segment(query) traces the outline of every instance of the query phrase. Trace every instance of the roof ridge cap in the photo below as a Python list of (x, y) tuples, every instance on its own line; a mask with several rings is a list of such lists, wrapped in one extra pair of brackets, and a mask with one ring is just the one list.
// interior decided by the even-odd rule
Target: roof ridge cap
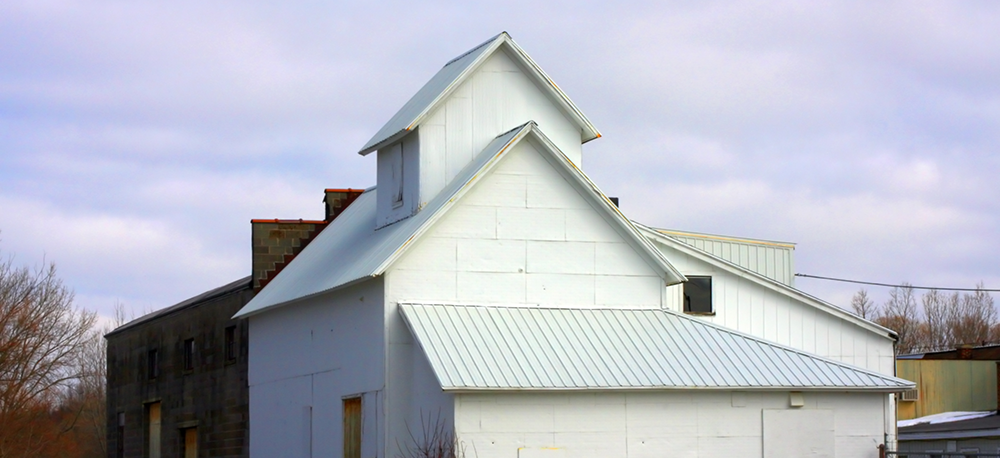
[(504, 31), (496, 35), (495, 35), (482, 43), (456, 57), (448, 61), (442, 68), (446, 67), (459, 60), (492, 43), (502, 36), (506, 36), (509, 40), (511, 36)]

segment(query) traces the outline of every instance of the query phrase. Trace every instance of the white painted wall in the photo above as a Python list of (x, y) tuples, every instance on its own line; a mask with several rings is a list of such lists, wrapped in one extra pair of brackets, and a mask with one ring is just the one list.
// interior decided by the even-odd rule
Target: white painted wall
[(383, 279), (377, 278), (358, 285), (252, 316), (249, 323), (250, 451), (252, 457), (307, 457), (339, 455), (342, 451), (342, 398), (363, 394), (363, 457), (384, 456), (380, 422), (384, 421), (382, 388), (384, 383), (383, 306)]
[(764, 410), (793, 410), (797, 412), (831, 412), (833, 417), (835, 457), (875, 458), (886, 423), (882, 408), (883, 393), (804, 393), (805, 407), (793, 409), (789, 407), (789, 393), (785, 392), (661, 392), (542, 393), (456, 394), (455, 399), (455, 418), (458, 437), (465, 447), (466, 455), (481, 458), (526, 456), (549, 448), (548, 456), (609, 458), (620, 457), (749, 457), (763, 457)]
[[(387, 293), (385, 306), (386, 346), (386, 419), (385, 442), (387, 448), (382, 456), (416, 456), (411, 454), (419, 442), (423, 442), (429, 431), (442, 430), (452, 433), (454, 425), (454, 411), (453, 396), (443, 391), (423, 352), (406, 326), (398, 310), (398, 296), (394, 293)], [(386, 292), (398, 291), (393, 284), (396, 276), (390, 273), (385, 276)]]
[[(698, 316), (698, 318), (781, 344), (888, 375), (894, 375), (893, 345), (890, 340), (856, 324), (818, 309), (791, 297), (771, 290), (750, 279), (738, 276), (661, 244), (655, 243), (667, 259), (685, 275), (712, 275), (714, 316)], [(669, 309), (683, 312), (683, 285), (675, 285), (667, 288), (666, 302)]]
[(411, 432), (419, 430), (431, 418), (453, 425), (454, 402), (452, 395), (443, 393), (424, 355), (400, 317), (396, 305), (402, 301), (453, 302), (488, 304), (537, 304), (588, 307), (602, 306), (661, 307), (663, 281), (620, 235), (530, 142), (521, 142), (488, 175), (402, 257), (385, 276), (386, 295), (387, 377), (386, 388), (389, 454), (398, 453), (396, 442), (406, 443)]
[(482, 304), (542, 304), (548, 306), (590, 307), (661, 307), (665, 283), (616, 229), (548, 161), (531, 142), (520, 143), (392, 268), (388, 300), (459, 302)]
[(568, 119), (558, 105), (536, 86), (534, 79), (526, 74), (524, 69), (501, 48), (486, 61), (441, 104), (420, 126), (420, 200), (424, 204), (434, 197), (479, 153), (497, 136), (532, 119), (563, 153), (580, 167), (582, 152), (581, 133), (576, 124)]

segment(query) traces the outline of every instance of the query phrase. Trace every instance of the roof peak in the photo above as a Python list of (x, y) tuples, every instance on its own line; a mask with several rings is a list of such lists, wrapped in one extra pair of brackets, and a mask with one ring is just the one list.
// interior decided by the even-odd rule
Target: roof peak
[(402, 106), (376, 134), (359, 150), (359, 154), (365, 155), (396, 142), (408, 133), (416, 128), (484, 63), (502, 47), (507, 48), (507, 53), (524, 68), (525, 74), (536, 82), (541, 90), (549, 95), (567, 119), (576, 124), (581, 133), (581, 142), (586, 142), (600, 137), (600, 133), (583, 113), (540, 67), (510, 36), (506, 31), (497, 35), (450, 60)]

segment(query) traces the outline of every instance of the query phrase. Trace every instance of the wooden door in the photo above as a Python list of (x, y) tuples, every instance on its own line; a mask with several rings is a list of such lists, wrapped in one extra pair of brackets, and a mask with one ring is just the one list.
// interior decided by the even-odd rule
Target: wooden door
[(361, 458), (362, 420), (362, 399), (358, 397), (343, 400), (343, 430), (344, 458)]
[(184, 430), (184, 458), (198, 458), (198, 439), (197, 428), (189, 428)]
[(148, 424), (149, 428), (148, 437), (148, 456), (151, 458), (161, 458), (161, 404), (157, 402), (148, 405)]

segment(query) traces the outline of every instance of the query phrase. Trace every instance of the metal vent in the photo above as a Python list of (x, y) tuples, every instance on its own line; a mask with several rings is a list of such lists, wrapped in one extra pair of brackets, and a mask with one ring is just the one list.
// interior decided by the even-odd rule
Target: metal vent
[(906, 390), (901, 393), (900, 401), (915, 401), (919, 400), (919, 390), (915, 389), (910, 390)]

